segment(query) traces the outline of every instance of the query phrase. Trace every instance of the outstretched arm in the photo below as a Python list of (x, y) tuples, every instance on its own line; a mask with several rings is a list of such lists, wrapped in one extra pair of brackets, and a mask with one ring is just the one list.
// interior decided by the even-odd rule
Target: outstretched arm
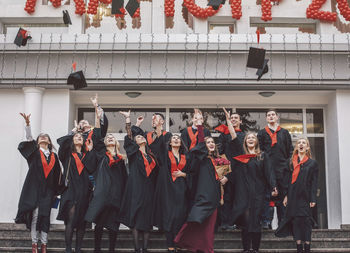
[(232, 140), (236, 139), (237, 135), (232, 124), (230, 117), (230, 112), (227, 112), (225, 108), (223, 108), (224, 112), (225, 112), (226, 120), (228, 127), (228, 129), (230, 133)]
[(31, 131), (30, 120), (30, 118), (31, 114), (26, 115), (25, 113), (20, 113), (20, 115), (24, 118), (26, 125), (25, 129), (26, 133), (26, 137), (27, 141), (32, 141), (33, 139)]

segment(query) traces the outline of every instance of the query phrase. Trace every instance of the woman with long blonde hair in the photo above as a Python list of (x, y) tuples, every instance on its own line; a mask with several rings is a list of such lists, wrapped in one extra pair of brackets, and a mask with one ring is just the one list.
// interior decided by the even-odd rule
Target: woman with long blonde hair
[(109, 235), (109, 252), (115, 252), (115, 247), (117, 235), (119, 228), (119, 212), (127, 179), (127, 173), (125, 163), (126, 156), (120, 153), (120, 144), (112, 134), (107, 134), (103, 142), (96, 144), (98, 155), (97, 173), (95, 181), (96, 183), (94, 190), (92, 199), (85, 217), (86, 221), (95, 223), (95, 253), (101, 252), (101, 243), (103, 231), (103, 228), (108, 229)]
[[(241, 239), (242, 237), (243, 252), (258, 252), (259, 250), (261, 238), (261, 215), (266, 191), (270, 191), (272, 196), (276, 196), (278, 194), (276, 186), (276, 181), (274, 171), (271, 166), (269, 156), (265, 153), (260, 151), (258, 139), (256, 133), (248, 132), (244, 138), (243, 147), (245, 154), (241, 155), (234, 154), (241, 144), (236, 138), (232, 140), (231, 145), (232, 153), (234, 164), (232, 164), (236, 169), (236, 181), (234, 193), (235, 193), (234, 200), (232, 217), (233, 223), (239, 226), (242, 230)], [(232, 129), (232, 123), (228, 120), (228, 127)]]
[(276, 231), (276, 236), (281, 237), (285, 237), (291, 235), (293, 235), (296, 245), (298, 253), (304, 252), (306, 253), (310, 252), (312, 224), (314, 221), (312, 217), (312, 209), (316, 204), (316, 197), (318, 177), (318, 165), (316, 161), (312, 159), (311, 151), (309, 142), (306, 137), (302, 137), (297, 140), (290, 163), (290, 178), (289, 182), (288, 193), (283, 202), (286, 207), (286, 213), (284, 218)]

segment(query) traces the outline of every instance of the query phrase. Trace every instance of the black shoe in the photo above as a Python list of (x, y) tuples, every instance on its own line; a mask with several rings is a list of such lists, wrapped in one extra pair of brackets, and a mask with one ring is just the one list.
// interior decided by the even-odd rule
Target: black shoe
[(227, 225), (221, 225), (219, 228), (220, 230), (225, 231), (229, 229), (229, 226)]
[(301, 244), (297, 244), (297, 253), (303, 253), (303, 245)]
[(304, 244), (304, 253), (310, 253), (311, 245), (309, 244)]
[(264, 222), (262, 226), (262, 227), (264, 230), (268, 230), (269, 228), (269, 224), (266, 222)]
[(94, 253), (101, 253), (101, 249), (94, 249)]

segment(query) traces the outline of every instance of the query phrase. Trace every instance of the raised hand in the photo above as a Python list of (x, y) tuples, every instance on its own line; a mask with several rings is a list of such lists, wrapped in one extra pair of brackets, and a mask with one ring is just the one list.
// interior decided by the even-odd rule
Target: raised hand
[(20, 113), (20, 114), (24, 119), (27, 126), (31, 125), (30, 124), (30, 118), (31, 114), (26, 115), (25, 113)]
[(96, 92), (95, 97), (91, 97), (90, 99), (92, 103), (95, 108), (98, 106), (98, 95)]
[(97, 106), (96, 111), (96, 115), (98, 120), (100, 120), (103, 114), (103, 112), (102, 108), (98, 108)]
[(119, 111), (120, 115), (121, 114), (126, 118), (130, 118), (130, 111), (131, 113), (130, 109), (128, 112), (124, 111)]
[(227, 111), (223, 106), (223, 108), (225, 115), (227, 121), (230, 120), (230, 111)]
[(76, 133), (78, 131), (79, 127), (79, 126), (76, 120), (74, 120), (74, 128), (72, 130), (73, 133)]
[(143, 116), (139, 116), (137, 119), (136, 126), (138, 126), (139, 127), (142, 123), (144, 121), (144, 117)]

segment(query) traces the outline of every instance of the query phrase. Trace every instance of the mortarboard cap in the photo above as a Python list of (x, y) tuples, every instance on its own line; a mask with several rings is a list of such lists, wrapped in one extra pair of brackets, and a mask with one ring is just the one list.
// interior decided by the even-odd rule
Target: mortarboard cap
[(257, 80), (259, 81), (264, 74), (268, 72), (268, 66), (267, 64), (269, 60), (267, 59), (265, 59), (264, 62), (263, 67), (257, 70), (256, 75), (258, 75), (258, 76)]
[(67, 80), (67, 84), (73, 84), (75, 90), (80, 89), (87, 87), (87, 85), (86, 80), (82, 71), (78, 71), (70, 74)]
[(250, 47), (248, 56), (247, 67), (251, 68), (262, 69), (264, 64), (265, 54), (265, 49)]
[(123, 14), (120, 10), (124, 5), (124, 0), (112, 0), (112, 12), (110, 13), (115, 14)]
[(20, 47), (23, 46), (25, 46), (27, 44), (27, 40), (33, 38), (29, 35), (28, 34), (27, 30), (25, 30), (21, 28), (19, 28), (18, 32), (14, 41), (14, 45), (15, 44)]
[(63, 18), (64, 24), (69, 25), (71, 25), (72, 24), (70, 16), (68, 10), (63, 10)]
[(213, 6), (211, 7), (215, 10), (218, 10), (219, 6), (224, 2), (221, 0), (209, 0), (208, 5), (209, 6)]
[(129, 1), (125, 8), (126, 8), (126, 9), (130, 15), (131, 16), (133, 16), (136, 11), (139, 7), (140, 5), (138, 1), (136, 0), (129, 0)]

